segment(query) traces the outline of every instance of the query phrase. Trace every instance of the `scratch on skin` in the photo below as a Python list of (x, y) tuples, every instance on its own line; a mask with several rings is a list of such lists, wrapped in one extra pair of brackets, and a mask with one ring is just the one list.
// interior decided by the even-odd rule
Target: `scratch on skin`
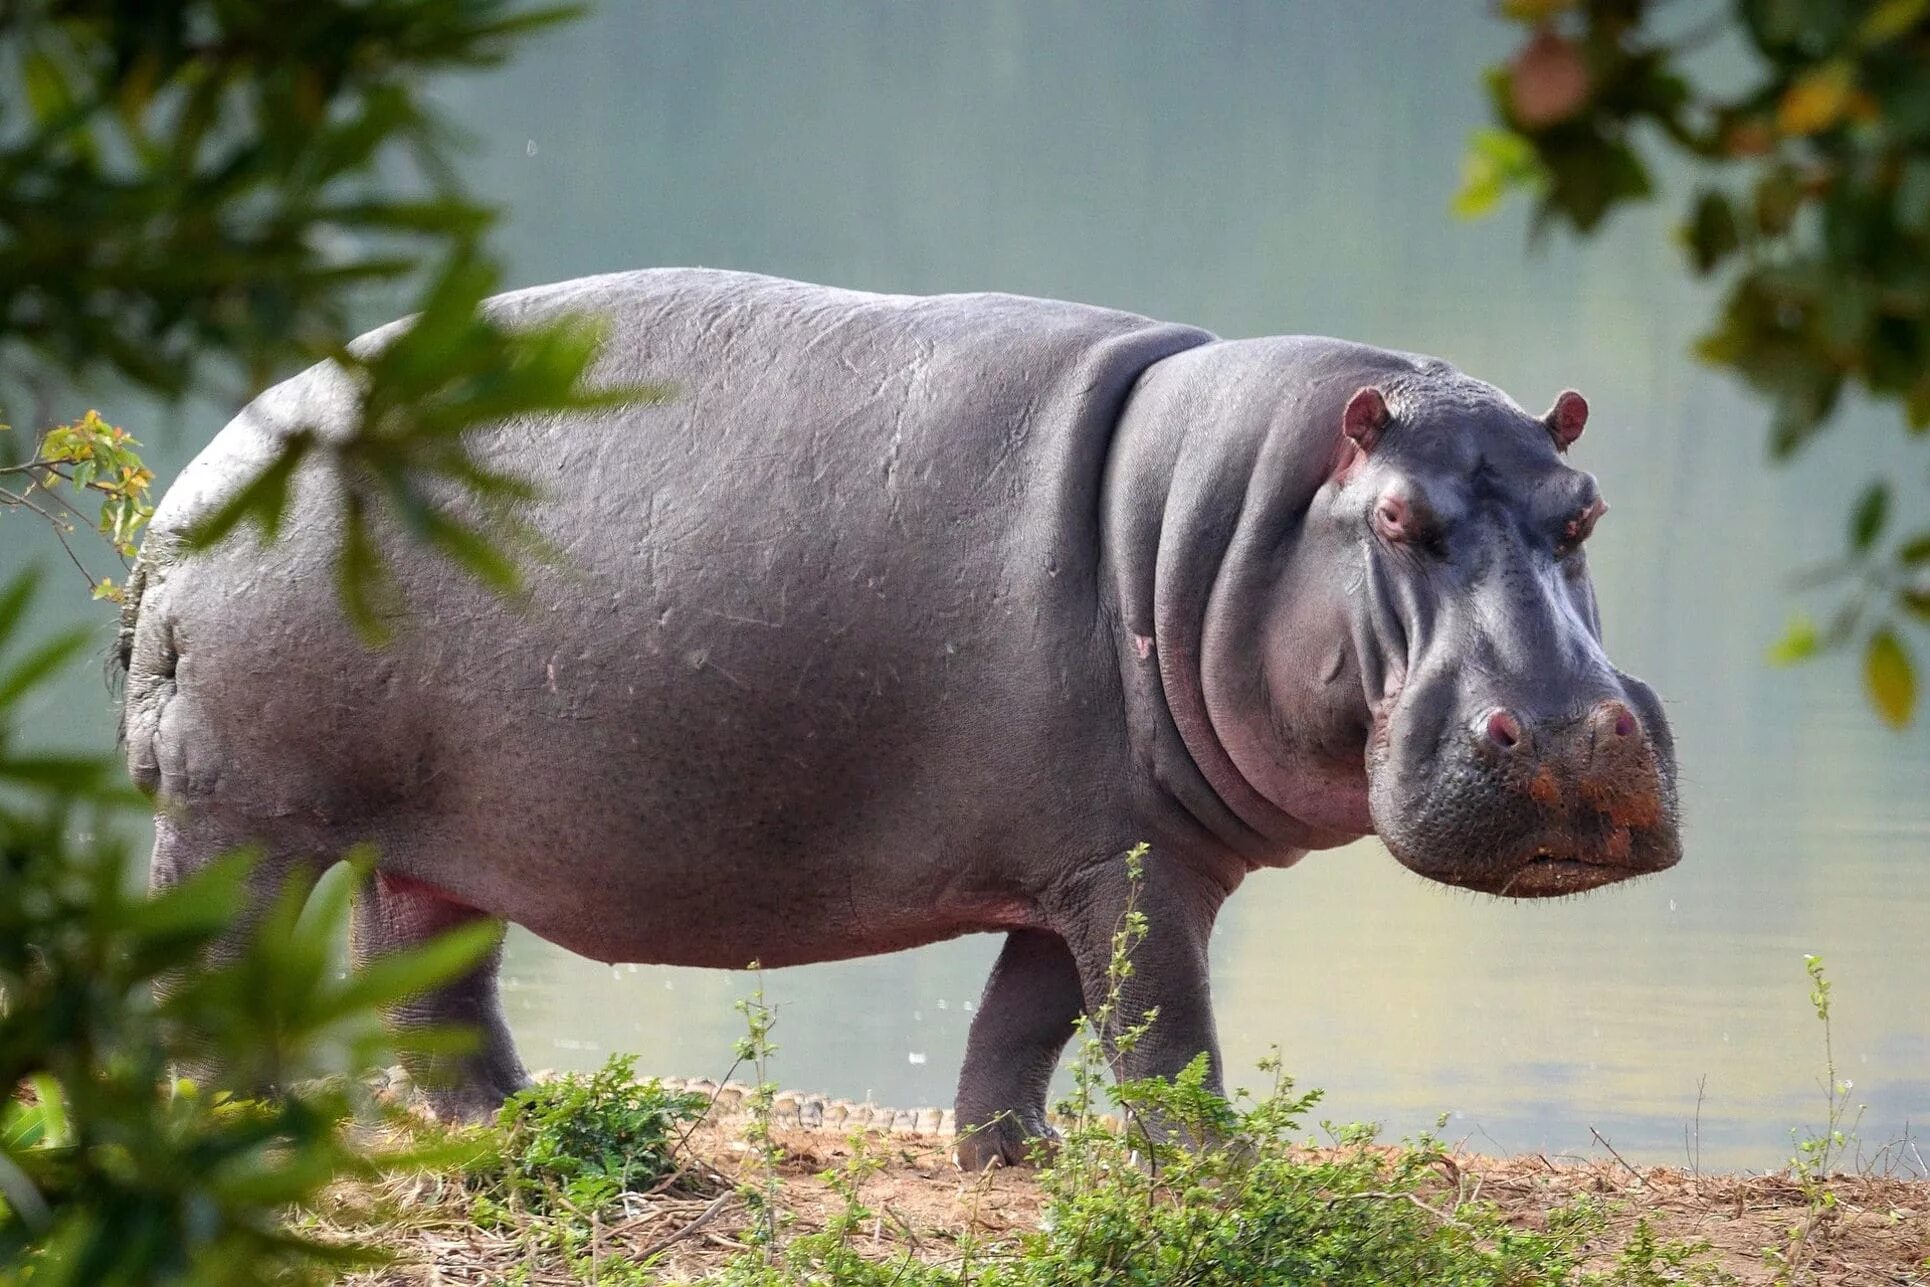
[(736, 623), (774, 629), (782, 629), (787, 628), (784, 621), (772, 621), (754, 617), (739, 615), (707, 608), (699, 608), (698, 611), (719, 619)]
[(1144, 661), (1150, 658), (1154, 650), (1155, 642), (1152, 637), (1135, 633), (1132, 637), (1136, 654), (1139, 660)]

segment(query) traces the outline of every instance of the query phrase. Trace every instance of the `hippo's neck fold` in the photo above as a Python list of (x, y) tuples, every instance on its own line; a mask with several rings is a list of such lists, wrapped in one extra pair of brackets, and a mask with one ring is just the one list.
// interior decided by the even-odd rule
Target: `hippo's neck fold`
[(1214, 677), (1208, 668), (1228, 664), (1213, 636), (1248, 630), (1257, 643), (1271, 569), (1326, 474), (1333, 444), (1300, 427), (1308, 405), (1325, 402), (1328, 379), (1303, 386), (1305, 340), (1220, 342), (1167, 358), (1147, 370), (1127, 403), (1107, 464), (1101, 502), (1101, 593), (1110, 606), (1134, 757), (1152, 786), (1195, 824), (1252, 865), (1280, 865), (1349, 838), (1306, 823), (1242, 772), (1212, 711), (1214, 685), (1251, 693), (1256, 707), (1266, 699), (1258, 654), (1242, 674)]

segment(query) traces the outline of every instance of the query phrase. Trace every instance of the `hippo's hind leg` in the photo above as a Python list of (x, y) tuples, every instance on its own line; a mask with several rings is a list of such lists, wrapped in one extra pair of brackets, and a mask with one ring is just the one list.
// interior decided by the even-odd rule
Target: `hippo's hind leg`
[[(234, 964), (247, 952), (263, 915), (285, 891), (307, 897), (327, 864), (307, 857), (297, 848), (287, 848), (263, 841), (260, 829), (231, 821), (209, 811), (175, 806), (161, 809), (155, 818), (155, 842), (149, 870), (149, 887), (156, 895), (186, 882), (219, 858), (246, 848), (259, 854), (247, 874), (240, 913), (201, 952), (200, 969), (218, 969)], [(202, 1085), (251, 1094), (273, 1091), (274, 1087), (260, 1083), (256, 1070), (227, 1067), (212, 1052), (178, 1061), (172, 1074)], [(157, 998), (164, 1001), (184, 984), (181, 971), (159, 976), (154, 985)]]
[[(402, 1034), (427, 1027), (467, 1029), (474, 1044), (455, 1055), (404, 1054), (405, 1067), (442, 1120), (481, 1121), (493, 1118), (505, 1099), (528, 1084), (501, 1009), (498, 991), (501, 944), (500, 925), (496, 942), (474, 967), (456, 979), (391, 1008), (385, 1016), (391, 1030)], [(379, 871), (357, 897), (352, 932), (352, 957), (357, 968), (377, 957), (419, 945), (441, 933), (489, 917), (427, 885)]]
[(1080, 973), (1071, 950), (1060, 936), (1047, 930), (1024, 929), (1010, 933), (993, 969), (971, 1026), (955, 1107), (960, 1136), (953, 1156), (962, 1169), (971, 1170), (1027, 1162), (1034, 1140), (1051, 1140), (1053, 1133), (1046, 1119), (1046, 1101), (1053, 1071), (1083, 1007)]

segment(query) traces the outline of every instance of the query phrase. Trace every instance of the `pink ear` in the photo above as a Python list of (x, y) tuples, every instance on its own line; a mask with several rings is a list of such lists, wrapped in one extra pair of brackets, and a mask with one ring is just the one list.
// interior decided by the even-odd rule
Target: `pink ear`
[(1564, 451), (1581, 436), (1586, 423), (1589, 409), (1586, 400), (1575, 390), (1566, 390), (1558, 396), (1553, 406), (1542, 420), (1555, 440), (1558, 451)]
[(1384, 396), (1377, 387), (1367, 386), (1358, 390), (1349, 401), (1343, 414), (1343, 433), (1364, 452), (1372, 452), (1390, 418)]

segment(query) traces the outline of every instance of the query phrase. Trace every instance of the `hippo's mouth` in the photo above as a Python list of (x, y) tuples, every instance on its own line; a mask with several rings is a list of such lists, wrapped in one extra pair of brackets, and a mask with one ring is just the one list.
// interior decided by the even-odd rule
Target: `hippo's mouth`
[(1642, 873), (1625, 863), (1558, 854), (1545, 848), (1533, 853), (1516, 867), (1492, 892), (1498, 896), (1528, 898), (1552, 897), (1586, 891)]
[(1621, 855), (1586, 850), (1562, 838), (1548, 838), (1531, 843), (1503, 861), (1484, 866), (1479, 872), (1447, 877), (1450, 883), (1494, 896), (1516, 898), (1550, 898), (1586, 892), (1605, 885), (1647, 874), (1671, 864), (1646, 862), (1631, 856), (1624, 844)]

